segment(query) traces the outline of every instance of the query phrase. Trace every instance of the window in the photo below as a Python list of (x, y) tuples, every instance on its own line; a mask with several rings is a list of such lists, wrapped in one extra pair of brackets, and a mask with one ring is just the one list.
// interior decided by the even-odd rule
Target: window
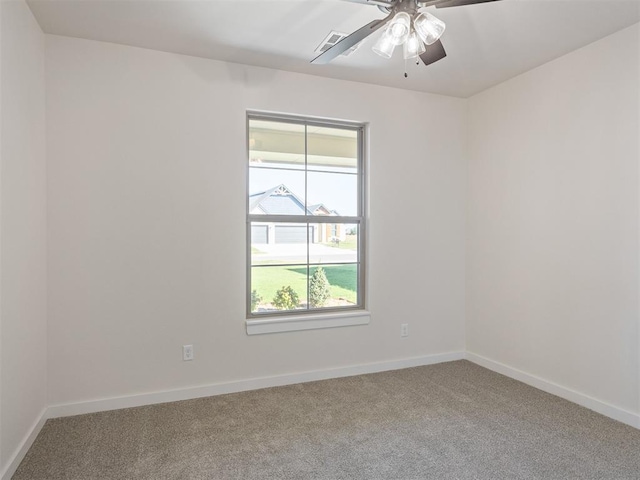
[(364, 240), (365, 236), (363, 150), (364, 127), (360, 124), (248, 113), (247, 257), (248, 261), (247, 303), (248, 317), (253, 318), (364, 309)]

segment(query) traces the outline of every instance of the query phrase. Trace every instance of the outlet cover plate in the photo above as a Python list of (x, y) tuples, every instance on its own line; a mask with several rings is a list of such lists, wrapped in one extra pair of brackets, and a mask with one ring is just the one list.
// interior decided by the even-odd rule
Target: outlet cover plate
[(194, 359), (194, 354), (193, 345), (183, 345), (183, 361), (190, 361)]

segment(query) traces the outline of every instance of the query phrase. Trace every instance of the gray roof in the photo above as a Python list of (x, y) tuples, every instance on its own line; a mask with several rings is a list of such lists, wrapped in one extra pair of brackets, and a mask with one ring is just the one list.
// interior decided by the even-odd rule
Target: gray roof
[(250, 212), (259, 207), (265, 214), (280, 215), (305, 215), (304, 205), (285, 185), (281, 184), (266, 191), (257, 193), (250, 196)]
[[(264, 214), (279, 215), (305, 215), (305, 210), (304, 203), (292, 192), (283, 183), (268, 190), (250, 195), (250, 213), (259, 208)], [(312, 216), (316, 210), (321, 207), (336, 214), (338, 213), (330, 210), (323, 204), (317, 204), (307, 208), (307, 213)]]

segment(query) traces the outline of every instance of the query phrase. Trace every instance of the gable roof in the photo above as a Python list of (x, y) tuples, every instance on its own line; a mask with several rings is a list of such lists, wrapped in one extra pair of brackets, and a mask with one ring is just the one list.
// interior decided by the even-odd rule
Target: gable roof
[[(304, 203), (283, 184), (281, 184), (268, 190), (254, 194), (250, 196), (250, 213), (260, 213), (276, 215), (305, 215)], [(261, 211), (254, 211), (258, 209)]]
[[(305, 210), (304, 203), (289, 189), (283, 183), (268, 190), (250, 195), (250, 213), (255, 214), (286, 215), (305, 215)], [(328, 209), (325, 205), (320, 203), (307, 207), (307, 214), (312, 215), (337, 215), (336, 211)]]
[(307, 207), (310, 214), (315, 215), (337, 215), (337, 212), (335, 210), (331, 210), (321, 203)]

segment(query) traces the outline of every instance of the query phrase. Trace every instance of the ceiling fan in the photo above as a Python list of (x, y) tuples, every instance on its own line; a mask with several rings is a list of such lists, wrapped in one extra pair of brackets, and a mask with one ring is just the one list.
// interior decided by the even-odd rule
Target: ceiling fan
[(490, 2), (498, 0), (345, 0), (358, 3), (374, 5), (387, 14), (385, 18), (373, 21), (347, 36), (312, 60), (312, 64), (326, 64), (347, 51), (378, 30), (384, 27), (383, 33), (373, 48), (374, 52), (386, 58), (390, 58), (396, 46), (403, 45), (405, 60), (418, 57), (425, 65), (429, 65), (445, 57), (446, 53), (440, 38), (445, 29), (445, 23), (423, 9), (425, 7), (448, 8)]

